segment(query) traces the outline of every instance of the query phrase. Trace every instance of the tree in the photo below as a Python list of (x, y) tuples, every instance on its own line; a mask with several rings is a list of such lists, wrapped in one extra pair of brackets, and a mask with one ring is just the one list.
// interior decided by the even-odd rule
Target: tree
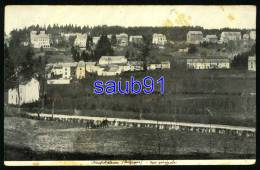
[(111, 46), (111, 44), (109, 40), (106, 35), (102, 34), (99, 41), (98, 42), (96, 48), (94, 52), (95, 59), (93, 60), (97, 60), (95, 61), (100, 60), (98, 59), (102, 56), (109, 55), (113, 55), (113, 50)]
[(86, 45), (86, 50), (89, 51), (92, 49), (93, 44), (93, 40), (92, 36), (90, 36), (87, 38)]
[(111, 44), (112, 46), (116, 46), (117, 42), (117, 40), (115, 35), (114, 33), (111, 37)]
[(14, 65), (13, 61), (9, 55), (9, 53), (7, 45), (5, 43), (4, 50), (4, 80), (6, 80), (11, 77), (14, 73)]
[(188, 51), (189, 54), (193, 54), (197, 52), (197, 49), (195, 45), (190, 45)]
[(141, 59), (143, 62), (143, 66), (145, 72), (147, 69), (147, 58), (150, 54), (151, 46), (151, 42), (148, 37), (144, 37), (144, 43), (141, 51), (142, 55), (141, 54)]

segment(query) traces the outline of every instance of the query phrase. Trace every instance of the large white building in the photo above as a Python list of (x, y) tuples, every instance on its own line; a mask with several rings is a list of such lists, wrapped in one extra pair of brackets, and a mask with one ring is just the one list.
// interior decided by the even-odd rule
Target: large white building
[(199, 44), (203, 42), (203, 33), (200, 31), (189, 31), (187, 34), (187, 43), (192, 44)]
[(74, 46), (77, 46), (81, 48), (85, 48), (86, 46), (87, 39), (88, 35), (86, 34), (77, 34), (77, 36), (74, 42)]
[(50, 70), (47, 73), (48, 76), (46, 77), (49, 79), (53, 79), (53, 76), (59, 76), (61, 80), (62, 79), (71, 79), (72, 77), (72, 72), (73, 68), (75, 69), (77, 65), (77, 62), (73, 62), (71, 63), (50, 63), (46, 65), (46, 70)]
[(187, 68), (190, 69), (229, 69), (230, 67), (230, 60), (225, 58), (226, 59), (218, 58), (197, 58), (193, 59), (187, 59)]
[(256, 40), (256, 31), (250, 31), (249, 35), (250, 37), (250, 39), (255, 40)]
[(206, 42), (211, 43), (217, 43), (218, 41), (218, 37), (215, 35), (206, 35), (205, 40), (206, 38)]
[(241, 32), (222, 32), (221, 34), (220, 41), (224, 43), (227, 43), (229, 41), (236, 41), (241, 40)]
[(40, 96), (39, 94), (40, 90), (40, 85), (39, 81), (34, 78), (33, 77), (30, 81), (24, 82), (20, 84), (19, 84), (17, 88), (13, 88), (8, 90), (8, 104), (19, 105), (25, 104), (28, 103), (32, 103), (38, 101)]
[(45, 34), (45, 31), (40, 31), (39, 35), (38, 33), (37, 35), (37, 31), (31, 31), (30, 36), (30, 41), (33, 47), (36, 48), (50, 48), (50, 36), (49, 34)]
[(248, 70), (251, 71), (256, 71), (256, 56), (249, 56), (248, 59)]
[(115, 65), (121, 65), (119, 64), (123, 65), (127, 63), (127, 58), (124, 56), (101, 56), (101, 58), (99, 60), (98, 64), (102, 66)]
[(140, 35), (133, 35), (135, 36), (130, 36), (129, 38), (129, 42), (136, 44), (141, 44), (143, 41), (143, 37)]
[(164, 46), (167, 42), (166, 36), (162, 34), (160, 34), (154, 33), (153, 36), (152, 40), (152, 44), (160, 46)]
[(116, 34), (117, 45), (118, 44), (120, 46), (127, 46), (128, 44), (128, 35), (126, 33), (122, 33), (120, 34)]

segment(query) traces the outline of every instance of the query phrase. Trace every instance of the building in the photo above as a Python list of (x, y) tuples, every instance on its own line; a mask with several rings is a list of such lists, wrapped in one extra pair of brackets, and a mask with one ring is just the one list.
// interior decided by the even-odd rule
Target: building
[(243, 34), (243, 40), (245, 40), (245, 41), (250, 39), (250, 38), (249, 34)]
[(76, 78), (79, 79), (84, 79), (86, 75), (86, 69), (85, 62), (83, 61), (79, 61), (76, 68)]
[(47, 72), (47, 78), (50, 79), (71, 79), (73, 74), (73, 70), (75, 70), (72, 68), (76, 68), (77, 64), (77, 62), (73, 62), (71, 63), (50, 63), (46, 65), (46, 70), (50, 70), (48, 71)]
[(96, 37), (92, 37), (92, 41), (94, 45), (98, 45), (97, 44), (100, 38), (100, 36), (94, 36)]
[(206, 38), (206, 42), (211, 43), (217, 43), (218, 41), (218, 37), (215, 35), (206, 35), (205, 40)]
[(256, 40), (256, 31), (250, 31), (249, 35), (251, 40)]
[(86, 34), (77, 34), (77, 36), (74, 42), (74, 46), (77, 46), (81, 48), (85, 48), (86, 46), (87, 39), (88, 35)]
[(70, 84), (71, 79), (49, 79), (51, 80), (47, 80), (47, 84)]
[(196, 58), (192, 59), (187, 59), (187, 68), (190, 69), (229, 69), (230, 67), (230, 60), (226, 58)]
[(171, 65), (170, 61), (162, 61), (161, 64), (161, 69), (170, 69), (170, 65)]
[(39, 35), (38, 33), (37, 35), (37, 31), (31, 31), (30, 36), (30, 41), (33, 47), (36, 48), (50, 48), (50, 38), (49, 34), (45, 34), (45, 31), (40, 31)]
[(134, 44), (142, 44), (143, 42), (143, 37), (140, 35), (136, 35), (134, 36), (130, 36), (129, 38), (129, 42), (133, 43)]
[(192, 44), (199, 44), (203, 42), (203, 33), (200, 31), (189, 31), (187, 34), (187, 43)]
[(100, 60), (99, 58), (99, 62), (98, 64), (102, 66), (115, 65), (123, 65), (127, 63), (127, 58), (124, 56), (101, 56)]
[(40, 84), (38, 80), (34, 78), (30, 79), (32, 80), (26, 82), (26, 81), (19, 84), (17, 88), (13, 88), (8, 90), (8, 104), (19, 105), (25, 104), (28, 103), (32, 103), (38, 101), (40, 97), (39, 93), (40, 89)]
[(128, 61), (128, 64), (130, 68), (129, 67), (129, 71), (142, 71), (144, 69), (143, 66), (143, 61)]
[(162, 34), (160, 34), (154, 33), (153, 36), (152, 40), (152, 44), (160, 46), (164, 46), (167, 42), (166, 36)]
[(152, 63), (147, 65), (147, 70), (151, 70), (162, 69), (170, 69), (170, 61), (163, 61), (160, 63)]
[(256, 56), (249, 56), (248, 59), (248, 70), (251, 71), (256, 71)]
[(97, 72), (99, 76), (113, 76), (120, 75), (121, 73), (121, 69), (118, 67), (120, 66), (114, 65), (111, 66), (107, 68), (103, 68), (105, 69), (100, 70)]
[(69, 38), (72, 37), (77, 37), (77, 36), (82, 34), (80, 33), (61, 33), (61, 36), (64, 37), (65, 40), (68, 41), (69, 41)]
[[(116, 34), (117, 45), (125, 47), (126, 46), (128, 46), (128, 35), (126, 33), (122, 33), (120, 34)], [(111, 35), (111, 37), (110, 40), (112, 37)]]
[(227, 43), (229, 41), (236, 41), (241, 40), (241, 32), (222, 32), (221, 34), (220, 41), (224, 43)]
[(98, 71), (99, 67), (97, 65), (96, 67), (96, 62), (85, 62), (86, 70), (86, 72), (92, 73), (96, 73)]
[(186, 48), (182, 48), (178, 49), (178, 52), (185, 53), (187, 53), (189, 49), (188, 47)]

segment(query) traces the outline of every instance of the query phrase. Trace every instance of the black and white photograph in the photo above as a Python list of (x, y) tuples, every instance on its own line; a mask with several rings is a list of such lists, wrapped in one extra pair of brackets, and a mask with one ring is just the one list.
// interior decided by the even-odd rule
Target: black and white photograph
[(77, 165), (236, 165), (255, 165), (256, 153), (256, 6), (252, 5), (6, 5), (4, 15), (4, 156), (5, 166)]

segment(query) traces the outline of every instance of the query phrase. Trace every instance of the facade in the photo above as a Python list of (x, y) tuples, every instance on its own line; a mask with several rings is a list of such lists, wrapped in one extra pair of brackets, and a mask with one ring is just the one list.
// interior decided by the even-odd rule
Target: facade
[(250, 38), (249, 34), (243, 34), (243, 40), (249, 40)]
[(86, 69), (85, 62), (83, 61), (79, 61), (76, 68), (76, 78), (79, 79), (84, 79), (86, 75)]
[(195, 59), (187, 59), (187, 68), (190, 69), (229, 69), (230, 67), (230, 60), (225, 58), (226, 59), (214, 58), (199, 58)]
[(120, 34), (116, 34), (117, 44), (120, 46), (125, 46), (123, 47), (128, 46), (128, 35), (126, 33), (122, 33)]
[(248, 70), (251, 71), (256, 71), (256, 56), (249, 56), (248, 59)]
[(153, 33), (155, 34), (153, 34), (152, 44), (160, 46), (164, 46), (167, 42), (166, 36), (162, 34)]
[(161, 64), (161, 68), (164, 69), (170, 69), (170, 65), (171, 65), (170, 61), (162, 61)]
[(143, 66), (143, 61), (129, 61), (128, 64), (130, 68), (129, 67), (129, 71), (142, 71), (144, 69)]
[(30, 36), (30, 41), (33, 47), (36, 48), (50, 48), (50, 38), (49, 34), (45, 34), (45, 31), (40, 31), (40, 32), (38, 35), (36, 31), (31, 31)]
[(134, 36), (130, 36), (129, 41), (130, 42), (136, 44), (141, 44), (143, 41), (143, 37), (140, 35), (136, 35)]
[(13, 88), (8, 90), (8, 104), (19, 105), (25, 104), (28, 103), (32, 103), (38, 101), (40, 97), (39, 93), (40, 89), (40, 85), (39, 81), (34, 78), (33, 77), (30, 81), (19, 84), (17, 88)]
[(250, 31), (249, 36), (250, 34), (250, 39), (252, 40), (256, 40), (256, 31)]
[(99, 62), (98, 64), (102, 66), (114, 65), (118, 65), (122, 64), (123, 65), (127, 63), (127, 58), (124, 56), (101, 56), (100, 60), (99, 58)]
[(211, 43), (217, 43), (218, 41), (218, 37), (215, 35), (206, 35), (206, 42)]
[(86, 69), (85, 67), (86, 71), (86, 72), (93, 73), (97, 72), (98, 68), (98, 66), (96, 66), (96, 62), (85, 62)]
[(100, 70), (97, 72), (99, 76), (115, 76), (121, 74), (121, 69), (118, 67), (120, 66), (114, 65), (110, 66), (109, 68)]
[(100, 36), (94, 36), (96, 37), (92, 37), (93, 44), (96, 45), (98, 42), (100, 38)]
[(189, 31), (187, 34), (187, 43), (192, 44), (199, 44), (203, 42), (203, 33), (200, 31)]
[(81, 48), (85, 48), (86, 46), (87, 39), (88, 35), (86, 34), (77, 34), (77, 36), (74, 42), (74, 46), (77, 46)]
[(71, 63), (51, 63), (47, 64), (46, 69), (47, 70), (51, 70), (46, 72), (48, 72), (47, 74), (47, 78), (52, 79), (54, 75), (56, 78), (58, 75), (59, 79), (71, 79), (73, 74), (72, 73), (73, 68), (76, 68), (77, 64), (77, 62), (73, 62)]
[(241, 40), (241, 32), (222, 32), (221, 34), (220, 41), (224, 43), (227, 43), (229, 41), (236, 41)]

